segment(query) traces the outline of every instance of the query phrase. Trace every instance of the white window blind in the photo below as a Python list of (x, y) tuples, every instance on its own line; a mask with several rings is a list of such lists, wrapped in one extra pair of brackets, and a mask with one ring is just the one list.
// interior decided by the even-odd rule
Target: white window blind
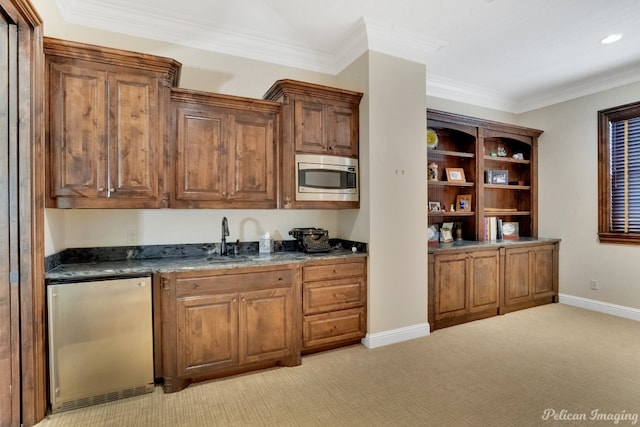
[(616, 233), (640, 233), (640, 117), (636, 117), (625, 120), (611, 121), (609, 130), (610, 152), (610, 179), (611, 189), (610, 194), (611, 200), (610, 231)]

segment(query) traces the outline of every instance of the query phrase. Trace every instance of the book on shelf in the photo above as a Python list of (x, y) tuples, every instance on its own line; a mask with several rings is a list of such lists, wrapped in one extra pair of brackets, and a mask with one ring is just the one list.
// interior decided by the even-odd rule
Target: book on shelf
[(500, 218), (493, 216), (488, 216), (484, 218), (484, 241), (491, 241), (504, 239), (509, 240), (517, 240), (519, 237), (519, 223), (511, 221), (504, 221)]
[(494, 216), (484, 217), (484, 240), (492, 241), (493, 240), (497, 240), (498, 232), (498, 218)]

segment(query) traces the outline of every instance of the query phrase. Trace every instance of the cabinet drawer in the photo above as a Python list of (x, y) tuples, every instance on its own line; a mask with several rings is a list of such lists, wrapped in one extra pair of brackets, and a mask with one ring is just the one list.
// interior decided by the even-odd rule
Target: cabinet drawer
[(365, 275), (365, 265), (363, 261), (354, 261), (356, 262), (340, 263), (323, 265), (307, 266), (303, 267), (303, 282), (322, 280), (344, 277), (363, 276)]
[(207, 275), (176, 279), (176, 296), (200, 295), (228, 290), (240, 291), (282, 287), (291, 287), (295, 282), (295, 271), (290, 270), (282, 270), (233, 274)]
[(365, 297), (365, 283), (362, 277), (324, 281), (309, 282), (303, 284), (303, 314), (313, 314), (328, 311), (332, 311), (364, 306)]
[(304, 317), (303, 326), (303, 348), (308, 349), (314, 347), (325, 346), (345, 341), (356, 340), (365, 336), (366, 330), (366, 321), (364, 308), (358, 308), (328, 313), (306, 316)]

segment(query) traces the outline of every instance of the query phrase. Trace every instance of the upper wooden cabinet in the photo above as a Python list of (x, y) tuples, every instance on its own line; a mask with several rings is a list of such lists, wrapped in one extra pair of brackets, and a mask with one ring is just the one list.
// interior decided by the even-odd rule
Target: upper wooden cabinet
[(278, 80), (265, 95), (265, 99), (281, 102), (283, 106), (283, 122), (290, 126), (283, 126), (283, 148), (291, 152), (317, 154), (337, 155), (351, 157), (358, 157), (359, 125), (359, 102), (363, 94), (356, 92), (303, 82), (291, 80)]
[(166, 207), (168, 200), (164, 198), (163, 173), (164, 146), (170, 89), (179, 79), (180, 64), (172, 59), (48, 38), (44, 38), (47, 123), (47, 174), (49, 178), (47, 189), (47, 207), (105, 208), (143, 208)]
[(358, 158), (359, 140), (359, 104), (363, 93), (292, 80), (278, 80), (265, 94), (263, 98), (281, 103), (281, 128), (279, 160), (280, 168), (280, 208), (329, 208), (334, 209), (359, 207), (359, 202), (296, 201), (295, 196), (295, 153), (302, 153), (331, 155)]
[(172, 128), (169, 169), (173, 171), (169, 180), (175, 186), (170, 191), (170, 206), (178, 208), (276, 208), (276, 158), (279, 104), (274, 102), (174, 88), (171, 94)]

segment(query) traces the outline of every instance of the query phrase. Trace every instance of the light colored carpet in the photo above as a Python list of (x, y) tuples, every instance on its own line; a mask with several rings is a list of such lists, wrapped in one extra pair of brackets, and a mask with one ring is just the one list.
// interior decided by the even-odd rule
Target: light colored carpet
[(276, 368), (230, 378), (192, 385), (180, 392), (165, 395), (158, 386), (154, 393), (48, 416), (37, 427), (98, 426), (128, 427), (167, 426), (323, 426), (535, 426), (542, 425), (619, 426), (640, 425), (640, 324), (634, 321), (560, 304), (552, 304), (439, 330), (426, 337), (376, 349), (368, 349), (360, 345), (303, 357), (302, 366)]

